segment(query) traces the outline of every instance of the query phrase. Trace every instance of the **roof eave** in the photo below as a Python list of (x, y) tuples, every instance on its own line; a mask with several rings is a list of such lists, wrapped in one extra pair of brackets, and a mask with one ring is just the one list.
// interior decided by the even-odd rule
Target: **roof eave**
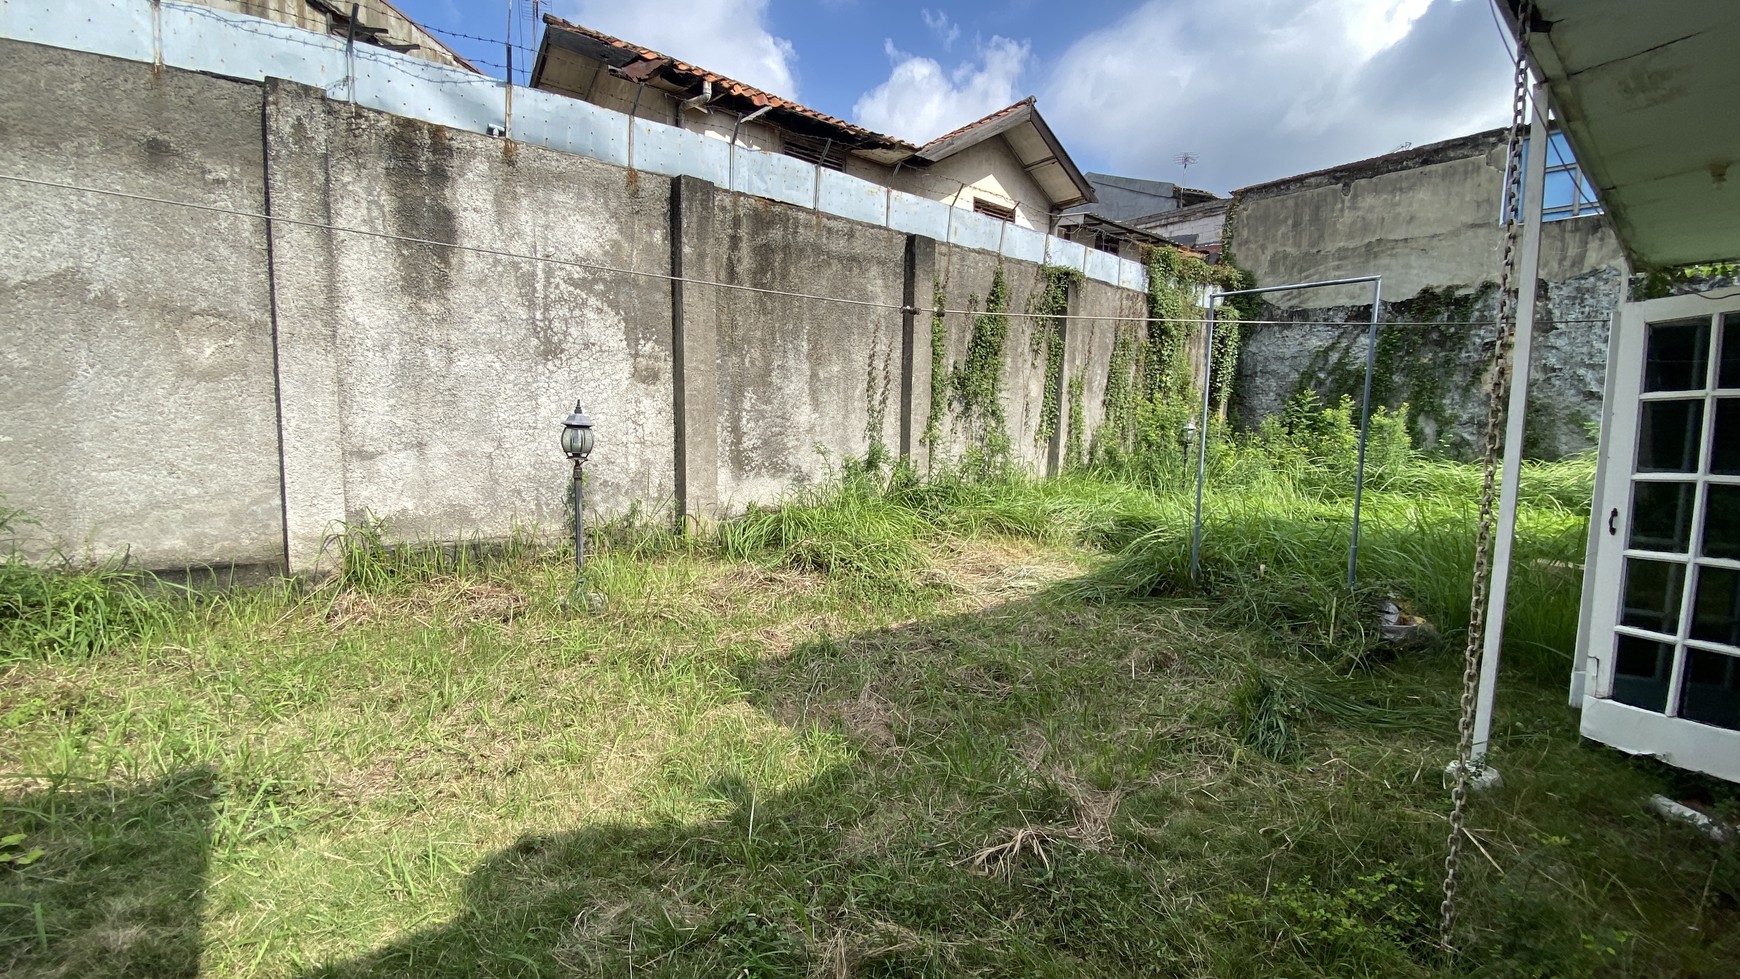
[(914, 154), (915, 158), (928, 163), (939, 162), (995, 137), (1030, 124), (1045, 144), (1052, 160), (1061, 167), (1078, 192), (1077, 197), (1053, 200), (1053, 207), (1060, 208), (1098, 202), (1092, 186), (1074, 163), (1031, 102), (1025, 102), (996, 117), (926, 144)]

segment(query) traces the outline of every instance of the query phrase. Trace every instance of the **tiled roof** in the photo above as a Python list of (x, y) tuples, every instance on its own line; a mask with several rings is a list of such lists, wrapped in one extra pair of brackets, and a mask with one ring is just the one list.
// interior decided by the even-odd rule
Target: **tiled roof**
[(628, 72), (641, 65), (642, 78), (660, 69), (694, 83), (713, 82), (715, 94), (721, 92), (745, 99), (758, 107), (769, 106), (804, 117), (852, 136), (864, 143), (914, 151), (919, 148), (914, 144), (863, 128), (728, 77), (580, 25), (574, 24), (552, 14), (545, 14), (544, 21), (550, 29), (565, 31), (595, 40), (626, 51), (637, 57), (623, 68)]
[(925, 146), (931, 146), (960, 135), (1004, 117), (1026, 106), (1035, 105), (1036, 97), (1030, 96), (1024, 99), (996, 111), (980, 119), (969, 123), (928, 142)]

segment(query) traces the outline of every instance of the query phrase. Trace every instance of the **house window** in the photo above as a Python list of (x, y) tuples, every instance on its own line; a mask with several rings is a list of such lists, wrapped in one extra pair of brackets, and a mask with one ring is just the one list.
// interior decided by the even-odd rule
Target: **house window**
[(974, 210), (978, 213), (993, 217), (1008, 222), (1013, 222), (1015, 217), (1015, 210), (1013, 206), (1005, 206), (981, 197), (974, 197)]
[[(1582, 173), (1573, 155), (1568, 141), (1562, 132), (1553, 132), (1549, 135), (1544, 187), (1542, 221), (1551, 221), (1603, 213), (1592, 187)], [(1524, 161), (1530, 149), (1529, 141), (1524, 139)]]
[(782, 150), (784, 154), (818, 166), (841, 172), (845, 170), (845, 151), (843, 147), (836, 146), (831, 139), (825, 140), (794, 133), (784, 133), (783, 137)]

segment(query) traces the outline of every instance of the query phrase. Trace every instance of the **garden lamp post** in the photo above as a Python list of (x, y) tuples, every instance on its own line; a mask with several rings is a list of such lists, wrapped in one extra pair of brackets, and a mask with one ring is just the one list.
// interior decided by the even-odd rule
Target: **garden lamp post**
[(1197, 439), (1199, 432), (1196, 422), (1192, 418), (1179, 433), (1179, 439), (1184, 451), (1186, 466), (1188, 470), (1192, 449)]
[(585, 566), (583, 530), (583, 466), (594, 445), (593, 421), (577, 401), (573, 414), (566, 417), (561, 438), (562, 449), (573, 464), (574, 534), (576, 553), (577, 588), (582, 587)]

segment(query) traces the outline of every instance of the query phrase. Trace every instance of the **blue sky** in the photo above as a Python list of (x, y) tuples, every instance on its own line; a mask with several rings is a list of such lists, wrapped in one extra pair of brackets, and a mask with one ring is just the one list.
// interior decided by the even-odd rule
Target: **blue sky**
[[(876, 130), (922, 142), (1030, 94), (1082, 169), (1177, 181), (1217, 192), (1500, 125), (1508, 108), (1509, 58), (1486, 0), (1081, 0), (1072, 4), (1039, 0), (806, 0), (544, 0), (540, 8), (710, 68)], [(494, 38), (507, 35), (510, 0), (396, 0), (405, 12), (429, 25)], [(460, 53), (500, 65), (505, 59), (501, 45), (454, 39)], [(520, 0), (515, 40), (529, 23), (532, 0)], [(516, 78), (531, 55), (516, 51)], [(1185, 172), (1177, 158), (1186, 152), (1196, 159)]]

